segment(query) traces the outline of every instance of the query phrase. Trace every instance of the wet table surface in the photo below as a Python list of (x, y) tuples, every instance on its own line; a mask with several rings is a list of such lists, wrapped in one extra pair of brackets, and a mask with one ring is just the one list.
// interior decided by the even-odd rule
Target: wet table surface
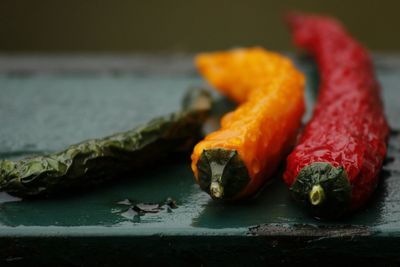
[[(316, 261), (333, 254), (368, 263), (383, 262), (398, 263), (400, 258), (400, 132), (400, 55), (374, 55), (378, 78), (382, 85), (386, 111), (392, 130), (388, 155), (378, 189), (370, 202), (353, 216), (335, 222), (319, 221), (307, 215), (290, 200), (287, 188), (279, 175), (253, 199), (243, 203), (216, 203), (195, 184), (188, 157), (162, 164), (155, 162), (153, 167), (130, 177), (124, 177), (101, 187), (55, 199), (21, 200), (0, 192), (0, 263), (16, 266), (31, 263), (46, 265), (67, 265), (78, 266), (91, 264), (104, 265), (156, 264), (162, 262), (165, 266), (188, 263), (195, 265), (217, 265), (221, 262), (261, 264), (292, 263), (307, 260)], [(0, 57), (0, 159), (17, 159), (32, 155), (56, 151), (86, 139), (100, 137), (127, 130), (156, 116), (178, 110), (182, 96), (188, 87), (206, 85), (192, 65), (192, 57), (188, 55), (168, 55), (146, 56), (142, 55), (80, 56), (4, 56)], [(304, 120), (309, 119), (317, 89), (317, 72), (312, 60), (296, 57), (295, 62), (307, 74), (307, 113)], [(213, 115), (205, 127), (206, 131), (216, 129), (219, 115), (235, 107), (229, 101), (214, 92), (216, 103)], [(158, 203), (157, 212), (139, 213), (136, 207), (142, 203)], [(169, 198), (177, 202), (175, 208), (167, 204)]]

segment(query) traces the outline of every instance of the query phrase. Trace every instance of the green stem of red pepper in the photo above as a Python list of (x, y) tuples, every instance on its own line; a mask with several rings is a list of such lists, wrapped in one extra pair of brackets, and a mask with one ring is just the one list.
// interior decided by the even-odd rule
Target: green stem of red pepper
[(386, 143), (389, 131), (380, 96), (380, 88), (375, 78), (373, 67), (367, 51), (334, 19), (327, 17), (299, 14), (291, 14), (286, 18), (293, 34), (296, 45), (309, 51), (315, 58), (317, 62), (321, 79), (319, 95), (312, 119), (306, 126), (299, 143), (288, 158), (284, 179), (291, 189), (292, 195), (306, 206), (316, 217), (338, 217), (361, 206), (365, 203), (376, 187), (380, 170), (386, 153)]

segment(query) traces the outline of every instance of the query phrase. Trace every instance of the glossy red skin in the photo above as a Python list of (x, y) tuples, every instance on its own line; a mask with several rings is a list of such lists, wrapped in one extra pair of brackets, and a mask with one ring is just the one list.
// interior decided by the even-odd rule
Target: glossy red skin
[(334, 167), (343, 166), (347, 173), (349, 181), (352, 187), (352, 201), (350, 209), (358, 208), (367, 200), (376, 187), (382, 164), (386, 154), (389, 129), (384, 113), (382, 102), (380, 96), (380, 88), (375, 77), (371, 60), (366, 50), (354, 39), (349, 35), (339, 22), (328, 17), (294, 14), (290, 14), (287, 19), (293, 35), (295, 44), (311, 53), (316, 59), (320, 75), (320, 85), (319, 94), (311, 121), (307, 124), (298, 144), (288, 158), (284, 179), (287, 184), (291, 186), (302, 168), (314, 162), (330, 162)]

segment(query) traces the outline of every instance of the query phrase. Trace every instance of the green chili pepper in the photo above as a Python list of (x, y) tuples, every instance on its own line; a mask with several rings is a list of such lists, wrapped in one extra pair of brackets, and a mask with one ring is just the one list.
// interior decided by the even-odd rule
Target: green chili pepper
[(199, 136), (203, 125), (211, 108), (211, 96), (207, 91), (199, 89), (193, 89), (188, 92), (183, 101), (183, 110), (153, 120), (130, 131), (115, 134), (106, 138), (89, 140), (71, 146), (61, 152), (14, 161), (4, 160), (0, 162), (0, 190), (20, 197), (47, 196), (70, 189), (91, 186), (117, 177), (123, 174), (128, 174), (149, 165), (155, 166), (170, 153), (190, 150)]

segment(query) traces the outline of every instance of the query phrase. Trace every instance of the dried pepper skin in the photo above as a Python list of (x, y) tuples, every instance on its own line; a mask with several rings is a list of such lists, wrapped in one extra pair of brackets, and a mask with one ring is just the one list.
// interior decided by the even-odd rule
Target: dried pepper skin
[(295, 68), (290, 60), (282, 55), (264, 50), (258, 47), (238, 49), (225, 52), (219, 52), (200, 54), (196, 59), (197, 67), (209, 83), (225, 95), (239, 104), (237, 109), (225, 115), (221, 120), (221, 128), (207, 136), (195, 146), (192, 156), (192, 169), (201, 188), (208, 193), (215, 199), (237, 199), (244, 198), (254, 195), (271, 176), (294, 143), (304, 111), (304, 76)]
[[(348, 34), (343, 26), (333, 18), (292, 13), (288, 15), (287, 20), (293, 34), (296, 45), (310, 52), (316, 60), (321, 78), (319, 94), (312, 118), (306, 126), (299, 143), (287, 159), (287, 166), (284, 176), (285, 183), (291, 187), (292, 195), (310, 209), (313, 214), (318, 217), (338, 217), (358, 208), (365, 203), (376, 188), (381, 167), (386, 154), (386, 146), (389, 130), (380, 96), (380, 87), (375, 77), (373, 66), (370, 58), (365, 48)], [(307, 196), (312, 197), (311, 188), (320, 184), (325, 191), (325, 200), (315, 205), (311, 204)], [(332, 179), (319, 183), (321, 179), (332, 168), (345, 170)], [(337, 197), (336, 192), (348, 192), (341, 197)], [(340, 185), (331, 186), (340, 179)], [(333, 212), (332, 207), (338, 208)], [(323, 167), (319, 163), (326, 163)]]
[(185, 97), (182, 110), (163, 117), (154, 119), (147, 123), (132, 130), (100, 139), (88, 140), (69, 147), (65, 150), (58, 153), (25, 159), (14, 162), (6, 160), (0, 162), (0, 190), (21, 197), (47, 196), (54, 195), (67, 189), (82, 188), (98, 184), (125, 174), (131, 174), (149, 164), (157, 165), (158, 161), (168, 156), (169, 153), (181, 151), (189, 151), (197, 140), (201, 132), (202, 125), (205, 121), (211, 108), (211, 96), (207, 91), (200, 89), (191, 89)]

